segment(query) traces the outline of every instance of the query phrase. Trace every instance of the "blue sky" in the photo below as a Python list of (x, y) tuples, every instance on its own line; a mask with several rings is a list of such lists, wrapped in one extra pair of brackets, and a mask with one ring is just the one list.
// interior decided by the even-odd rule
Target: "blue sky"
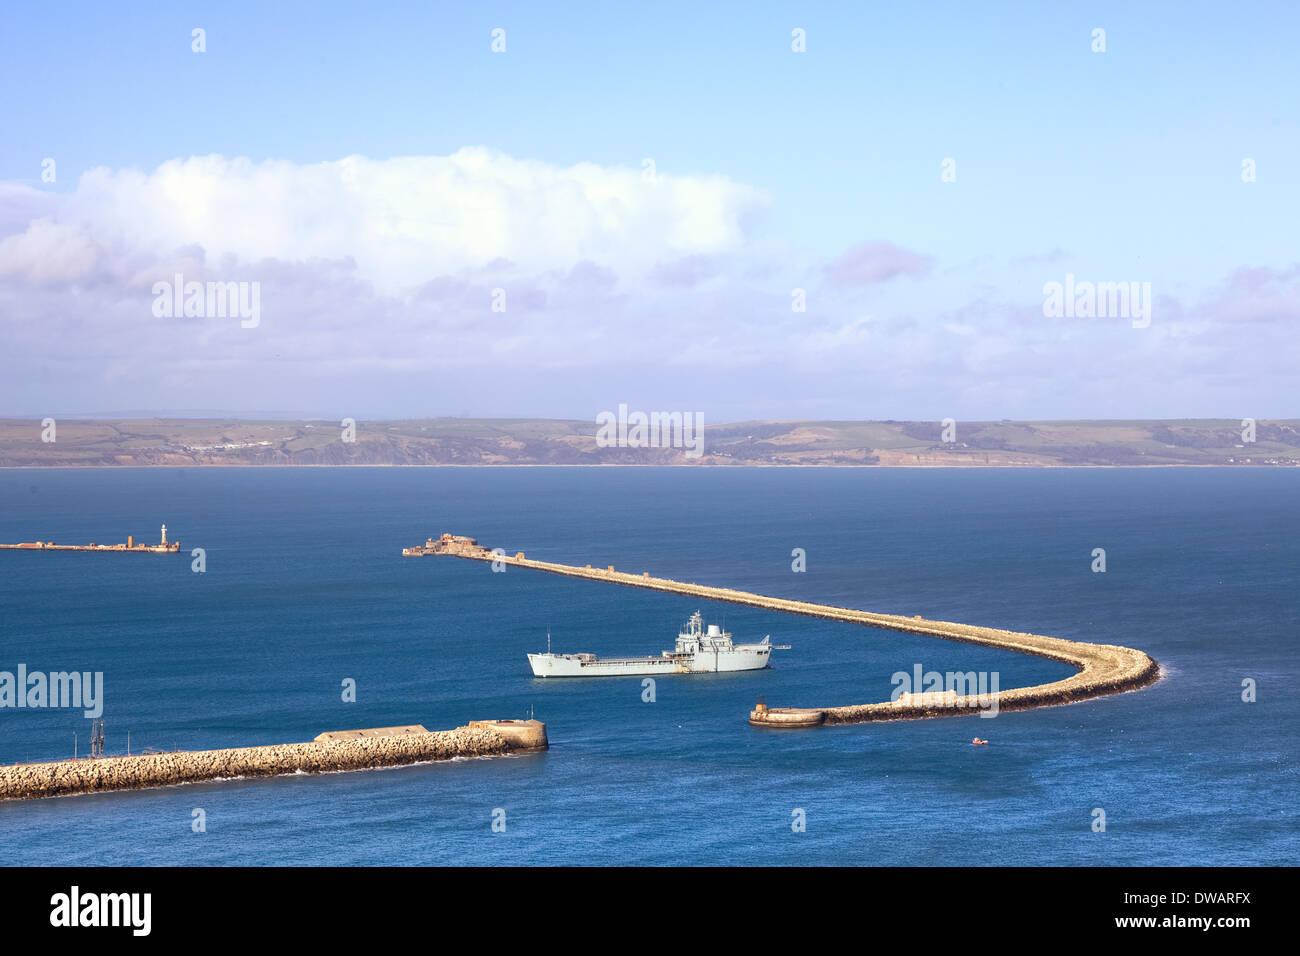
[[(707, 417), (998, 418), (1291, 415), (1300, 202), (1300, 84), (1294, 62), (1300, 16), (1294, 4), (481, 4), (225, 4), (9, 5), (0, 42), (0, 83), (7, 92), (1, 154), (0, 275), (8, 385), (0, 385), (0, 414), (129, 409), (276, 408), (367, 416), (453, 413), (588, 416), (623, 402), (702, 409)], [(448, 157), (477, 146), (537, 169), (493, 174), (487, 218), (529, 216), (529, 242), (461, 258), (456, 234), (428, 246), (428, 269), (380, 275), (393, 250), (348, 246), (357, 220), (333, 221), (340, 197), (317, 183), (319, 203), (276, 204), (285, 189), (303, 191), (297, 170), (349, 158)], [(558, 196), (548, 169), (641, 170), (644, 158), (684, 185), (677, 203), (719, 202), (716, 240), (696, 221), (660, 232), (631, 217), (625, 235), (602, 230), (547, 256)], [(166, 184), (143, 184), (156, 221), (133, 224), (125, 173), (210, 155), (276, 164), (258, 233), (286, 235), (282, 246), (228, 244), (229, 224), (168, 219)], [(259, 282), (279, 310), (241, 340), (227, 329), (160, 328), (146, 309), (140, 330), (122, 332), (148, 270), (168, 276), (179, 261), (209, 270), (204, 277)], [(1097, 281), (1150, 281), (1155, 299), (1152, 327), (1053, 325), (1041, 315), (1042, 286), (1069, 273)], [(929, 264), (836, 288), (827, 271), (863, 244), (883, 243)], [(343, 293), (332, 278), (301, 275), (294, 236), (339, 232), (311, 261), (360, 262)], [(526, 289), (534, 311), (477, 316), (477, 286)], [(693, 256), (708, 262), (708, 279), (664, 290), (652, 277)], [(358, 340), (336, 333), (350, 302), (354, 315), (387, 315)], [(569, 282), (585, 261), (609, 272), (602, 298)], [(42, 356), (41, 341), (101, 342), (99, 353)], [(141, 372), (172, 355), (185, 380), (148, 385)], [(512, 383), (514, 396), (466, 396), (468, 383), (491, 376)], [(330, 288), (327, 330), (313, 324), (310, 288)], [(791, 288), (809, 290), (806, 325), (790, 325)], [(428, 175), (420, 165), (370, 170), (385, 182)], [(421, 312), (430, 282), (465, 293)], [(67, 316), (98, 296), (103, 320)], [(32, 256), (74, 260), (72, 269), (40, 269)], [(206, 29), (206, 53), (190, 51), (191, 28)], [(505, 279), (487, 267), (501, 257), (520, 266)], [(113, 181), (92, 189), (81, 177), (98, 168)], [(790, 51), (793, 28), (806, 30), (807, 53)], [(506, 53), (490, 52), (495, 27), (506, 29)], [(40, 181), (45, 157), (57, 160), (56, 182)], [(62, 231), (32, 237), (36, 220), (57, 223)], [(940, 181), (943, 159), (955, 159), (956, 182)], [(1241, 162), (1255, 160), (1258, 180), (1243, 184)], [(1091, 51), (1095, 27), (1106, 30), (1104, 54)], [(477, 322), (495, 339), (463, 334)]]

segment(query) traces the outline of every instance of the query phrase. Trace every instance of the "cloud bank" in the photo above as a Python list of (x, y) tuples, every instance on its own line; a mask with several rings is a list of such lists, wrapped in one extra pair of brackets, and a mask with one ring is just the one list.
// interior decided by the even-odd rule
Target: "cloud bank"
[(36, 281), (84, 279), (97, 263), (104, 266), (108, 248), (160, 261), (189, 246), (201, 249), (208, 260), (305, 262), (327, 260), (354, 262), (356, 276), (393, 295), (440, 276), (504, 260), (529, 273), (568, 268), (584, 260), (632, 274), (644, 273), (663, 258), (719, 253), (739, 246), (767, 201), (758, 190), (720, 177), (646, 175), (640, 170), (584, 164), (563, 168), (479, 148), (465, 148), (452, 155), (372, 160), (359, 156), (310, 165), (209, 156), (170, 161), (151, 171), (95, 169), (82, 176), (73, 194), (48, 203), (44, 215), (0, 247), (0, 270)]
[[(455, 414), (587, 417), (625, 401), (635, 407), (701, 410), (709, 421), (760, 417), (963, 418), (1156, 417), (1219, 414), (1274, 417), (1289, 409), (1294, 317), (1300, 309), (1300, 267), (1224, 269), (1224, 279), (1197, 295), (1158, 295), (1151, 328), (1133, 331), (1127, 322), (1049, 320), (1042, 313), (1041, 286), (1076, 266), (1065, 252), (1011, 256), (996, 277), (896, 243), (864, 223), (862, 241), (829, 254), (790, 245), (763, 232), (771, 199), (756, 187), (711, 175), (670, 175), (586, 163), (565, 167), (469, 147), (446, 157), (349, 158), (312, 164), (207, 156), (173, 160), (152, 171), (92, 169), (67, 194), (0, 182), (0, 414), (60, 414), (113, 409), (270, 408), (361, 417)], [(261, 318), (255, 329), (216, 315), (159, 317), (152, 308), (155, 286), (181, 275), (186, 283), (259, 283)]]

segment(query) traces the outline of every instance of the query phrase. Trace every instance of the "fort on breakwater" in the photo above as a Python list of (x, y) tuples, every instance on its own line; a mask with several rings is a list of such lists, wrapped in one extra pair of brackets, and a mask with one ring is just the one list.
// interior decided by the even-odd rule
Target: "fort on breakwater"
[(534, 720), (485, 720), (446, 731), (428, 731), (420, 725), (320, 733), (312, 742), (201, 751), (185, 751), (78, 759), (0, 767), (0, 799), (25, 799), (157, 787), (219, 779), (369, 769), (464, 757), (476, 757), (546, 749), (548, 745), (545, 723)]
[[(748, 592), (682, 582), (607, 568), (580, 567), (527, 559), (523, 551), (508, 557), (501, 549), (489, 550), (468, 537), (444, 534), (438, 539), (429, 538), (424, 545), (402, 550), (405, 556), (446, 555), (654, 590), (921, 635), (1014, 651), (1071, 664), (1079, 672), (1054, 683), (1002, 690), (993, 695), (999, 712), (1065, 704), (1141, 688), (1159, 679), (1159, 664), (1142, 651), (1118, 645), (1088, 643), (1000, 629), (857, 610), (764, 596)], [(903, 695), (896, 701), (841, 706), (769, 708), (763, 703), (750, 713), (750, 724), (772, 727), (802, 727), (831, 724), (977, 714), (989, 706), (988, 696), (927, 694)]]

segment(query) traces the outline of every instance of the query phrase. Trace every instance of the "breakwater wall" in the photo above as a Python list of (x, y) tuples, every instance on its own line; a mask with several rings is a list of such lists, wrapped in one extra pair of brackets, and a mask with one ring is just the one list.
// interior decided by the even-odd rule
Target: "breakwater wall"
[(0, 767), (0, 799), (26, 799), (106, 791), (150, 788), (225, 778), (254, 777), (376, 768), (455, 758), (495, 755), (547, 748), (546, 724), (533, 720), (510, 721), (472, 721), (469, 725), (445, 731), (428, 731), (419, 726), (324, 733), (311, 742), (239, 748), (79, 759)]
[[(648, 572), (632, 573), (616, 571), (612, 566), (604, 568), (582, 567), (532, 560), (519, 551), (512, 556), (486, 549), (471, 538), (444, 534), (440, 539), (429, 539), (425, 546), (405, 549), (404, 556), (444, 555), (530, 569), (742, 605), (1003, 649), (1064, 662), (1077, 668), (1078, 672), (1065, 680), (1030, 687), (1002, 690), (993, 695), (999, 712), (1065, 704), (1141, 688), (1159, 679), (1159, 664), (1142, 651), (1118, 645), (1088, 643), (1002, 629), (866, 611), (765, 596), (749, 592), (683, 582), (651, 576)], [(902, 696), (898, 701), (824, 707), (755, 708), (749, 722), (760, 726), (790, 727), (977, 714), (991, 708), (988, 696), (915, 694)]]
[(137, 553), (164, 554), (179, 554), (179, 542), (164, 546), (160, 545), (129, 545), (125, 544), (107, 545), (88, 544), (84, 545), (60, 545), (48, 543), (37, 542), (33, 543), (0, 543), (0, 550), (49, 551)]

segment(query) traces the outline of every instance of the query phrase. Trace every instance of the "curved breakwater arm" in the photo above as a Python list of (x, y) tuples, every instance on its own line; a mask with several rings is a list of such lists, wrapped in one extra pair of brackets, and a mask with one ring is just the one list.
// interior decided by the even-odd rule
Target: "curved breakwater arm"
[(1142, 651), (1117, 645), (1087, 643), (1001, 629), (878, 613), (765, 596), (738, 590), (706, 586), (639, 574), (559, 564), (526, 559), (522, 551), (510, 556), (481, 547), (474, 539), (445, 535), (423, 547), (405, 549), (407, 556), (446, 555), (655, 590), (833, 620), (1015, 651), (1072, 664), (1079, 672), (1064, 680), (1028, 687), (1002, 690), (990, 695), (921, 694), (903, 695), (898, 701), (816, 708), (768, 708), (761, 705), (750, 714), (751, 724), (790, 727), (973, 714), (987, 709), (1017, 710), (1068, 703), (1138, 689), (1159, 679), (1159, 664)]

